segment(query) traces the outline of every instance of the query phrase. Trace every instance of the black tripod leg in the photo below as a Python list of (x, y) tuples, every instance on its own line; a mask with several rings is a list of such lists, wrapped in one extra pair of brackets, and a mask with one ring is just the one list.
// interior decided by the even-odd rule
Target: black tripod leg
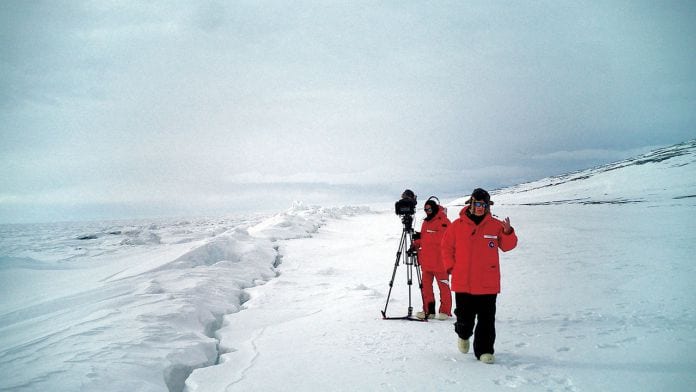
[(383, 317), (386, 318), (386, 313), (392, 290), (394, 282), (397, 269), (399, 265), (403, 250), (405, 246), (406, 236), (406, 231), (403, 231), (399, 247), (396, 256), (394, 267), (389, 285), (389, 290), (384, 309), (382, 312)]
[[(421, 299), (424, 304), (423, 285), (421, 272), (420, 265), (418, 261), (418, 254), (410, 254), (407, 256), (411, 259), (407, 262), (408, 269), (407, 276), (408, 274), (409, 296), (409, 300), (408, 317), (412, 316), (413, 309), (412, 304), (411, 288), (413, 281), (413, 268), (415, 267), (419, 290), (421, 294)], [(424, 320), (427, 321), (429, 315), (426, 313)]]
[[(412, 298), (411, 292), (413, 269), (412, 271), (413, 266), (411, 263), (407, 263), (407, 273), (408, 295), (408, 299), (409, 301), (407, 317), (411, 317), (413, 313)], [(407, 256), (410, 257), (412, 256)]]
[[(425, 307), (425, 300), (423, 290), (423, 285), (421, 269), (420, 265), (417, 259), (417, 257), (415, 263), (416, 268), (416, 272), (420, 290), (422, 302), (424, 305), (424, 309)], [(425, 314), (425, 320), (428, 320), (429, 316), (428, 311), (426, 311)]]
[(397, 257), (397, 261), (394, 267), (391, 280), (390, 279), (388, 295), (386, 301), (384, 309), (382, 312), (383, 317), (387, 318), (386, 317), (386, 313), (390, 298), (393, 286), (393, 284), (398, 265), (398, 259)]

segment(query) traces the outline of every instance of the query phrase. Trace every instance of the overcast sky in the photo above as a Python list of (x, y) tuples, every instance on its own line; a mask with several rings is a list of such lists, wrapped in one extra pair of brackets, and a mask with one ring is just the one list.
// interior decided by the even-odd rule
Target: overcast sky
[(468, 193), (476, 186), (495, 188), (617, 160), (656, 147), (696, 138), (696, 4), (692, 1), (422, 1), (10, 1), (0, 1), (0, 222), (45, 221), (169, 215), (196, 215), (285, 208), (295, 199), (311, 204), (357, 204), (372, 200), (397, 200), (403, 188), (413, 188), (423, 201), (428, 195), (455, 196)]

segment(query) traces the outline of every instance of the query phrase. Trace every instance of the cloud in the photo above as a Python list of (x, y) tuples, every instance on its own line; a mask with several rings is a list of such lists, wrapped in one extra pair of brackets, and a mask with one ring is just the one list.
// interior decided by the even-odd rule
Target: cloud
[(249, 200), (294, 195), (327, 200), (321, 189), (337, 197), (358, 191), (375, 197), (397, 193), (407, 186), (434, 193), (454, 192), (474, 186), (499, 187), (621, 158), (633, 150), (691, 139), (696, 121), (693, 78), (695, 6), (681, 2), (665, 7), (647, 3), (531, 4), (502, 6), (487, 2), (456, 2), (444, 5), (335, 2), (202, 2), (169, 3), (41, 2), (0, 2), (0, 41), (4, 54), (0, 69), (0, 183), (7, 200), (25, 199), (26, 204), (74, 199), (76, 203), (162, 203), (159, 194), (170, 194), (192, 210), (213, 200)]
[(530, 159), (534, 161), (559, 162), (567, 162), (578, 161), (583, 162), (587, 161), (606, 162), (612, 162), (643, 154), (660, 146), (643, 146), (640, 148), (624, 150), (608, 149), (584, 149), (572, 151), (561, 150), (548, 153), (538, 154), (531, 156)]

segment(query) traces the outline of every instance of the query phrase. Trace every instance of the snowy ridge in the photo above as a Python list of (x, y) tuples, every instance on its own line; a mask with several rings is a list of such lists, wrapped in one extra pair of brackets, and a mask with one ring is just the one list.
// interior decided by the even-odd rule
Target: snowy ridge
[[(551, 177), (490, 192), (496, 204), (535, 205), (566, 204), (611, 204), (644, 203), (651, 205), (685, 202), (693, 204), (696, 197), (696, 181), (687, 181), (696, 177), (696, 139), (675, 145), (658, 149), (636, 157), (594, 168), (564, 175)], [(451, 205), (463, 205), (468, 198), (454, 200)]]
[[(275, 239), (303, 238), (309, 236), (328, 220), (366, 212), (365, 208), (332, 208), (306, 207), (297, 202), (291, 209), (266, 220), (251, 218), (237, 221), (167, 222), (105, 226), (99, 223), (80, 225), (50, 225), (40, 230), (30, 227), (18, 232), (16, 227), (3, 227), (4, 237), (0, 262), (0, 282), (9, 295), (4, 295), (0, 309), (0, 367), (4, 376), (0, 382), (0, 390), (23, 391), (48, 390), (55, 391), (104, 390), (182, 391), (185, 380), (193, 369), (213, 365), (218, 361), (218, 340), (214, 337), (224, 315), (238, 312), (248, 297), (244, 289), (264, 283), (278, 275), (277, 268), (281, 259)], [(27, 250), (18, 244), (41, 241), (31, 240), (36, 230), (45, 238), (62, 238)], [(66, 226), (70, 228), (66, 234), (58, 235)]]
[(365, 207), (355, 207), (347, 206), (341, 207), (327, 208), (316, 206), (306, 206), (300, 202), (295, 202), (292, 208), (288, 211), (276, 215), (268, 219), (249, 229), (250, 234), (263, 238), (268, 238), (273, 240), (284, 239), (291, 239), (305, 237), (310, 237), (312, 233), (316, 233), (320, 226), (324, 224), (327, 219), (336, 219), (345, 216), (351, 216), (368, 212), (370, 210)]

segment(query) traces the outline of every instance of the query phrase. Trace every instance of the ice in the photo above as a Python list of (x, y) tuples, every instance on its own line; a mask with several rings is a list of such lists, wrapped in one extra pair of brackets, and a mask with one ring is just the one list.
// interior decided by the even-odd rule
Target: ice
[[(0, 309), (0, 365), (3, 369), (1, 389), (70, 391), (81, 390), (182, 390), (184, 381), (193, 369), (214, 364), (218, 361), (218, 342), (213, 335), (221, 323), (224, 315), (239, 311), (248, 297), (244, 290), (275, 278), (280, 260), (276, 243), (262, 236), (254, 237), (248, 233), (256, 226), (268, 227), (264, 220), (276, 221), (278, 216), (235, 220), (204, 220), (196, 222), (141, 222), (70, 224), (38, 226), (4, 226), (0, 270), (3, 300)], [(282, 213), (284, 238), (306, 237), (308, 228), (314, 231), (328, 218), (363, 210), (358, 208), (341, 211), (316, 207), (296, 206)]]

